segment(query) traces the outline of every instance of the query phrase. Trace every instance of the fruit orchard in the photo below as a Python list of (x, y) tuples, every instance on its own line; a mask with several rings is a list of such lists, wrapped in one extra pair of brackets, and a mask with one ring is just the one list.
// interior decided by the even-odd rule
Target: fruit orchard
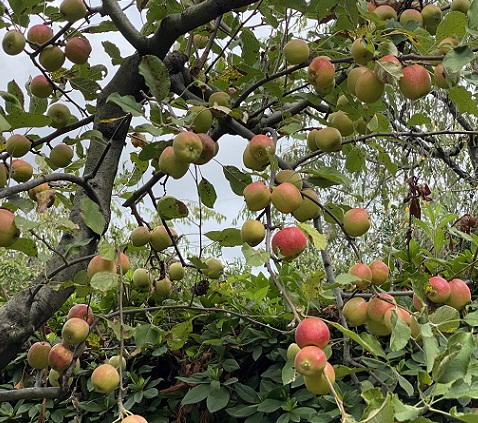
[[(66, 0), (50, 2), (12, 0), (1, 4), (0, 28), (6, 72), (2, 72), (0, 178), (0, 422), (281, 422), (478, 422), (477, 273), (478, 100), (477, 95), (478, 1), (463, 0), (447, 2), (320, 0), (155, 0), (136, 2)], [(223, 207), (230, 195), (240, 200), (240, 210)]]

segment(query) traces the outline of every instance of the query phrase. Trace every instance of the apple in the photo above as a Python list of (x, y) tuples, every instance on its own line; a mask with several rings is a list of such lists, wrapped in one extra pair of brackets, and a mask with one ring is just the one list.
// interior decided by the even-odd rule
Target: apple
[(291, 183), (295, 186), (300, 190), (302, 189), (303, 183), (301, 175), (295, 171), (291, 169), (283, 169), (285, 170), (281, 170), (277, 173), (275, 178), (278, 183), (287, 182)]
[[(53, 369), (50, 369), (48, 377), (48, 381), (50, 382), (51, 386), (55, 387), (59, 387), (60, 386), (59, 382), (61, 375), (60, 373)], [(68, 380), (68, 384), (72, 384), (70, 383), (74, 380), (73, 379), (71, 376)]]
[(8, 173), (7, 168), (4, 163), (0, 163), (0, 188), (2, 188), (6, 186), (9, 174), (8, 176)]
[(26, 137), (22, 135), (18, 134), (14, 134), (7, 139), (6, 142), (5, 148), (8, 154), (9, 154), (13, 157), (21, 157), (25, 155), (30, 151), (31, 145), (31, 141)]
[(364, 73), (365, 73), (371, 69), (366, 68), (368, 67), (361, 66), (352, 69), (349, 73), (347, 77), (347, 88), (350, 92), (351, 94), (356, 95), (356, 84), (359, 77)]
[(405, 9), (401, 14), (399, 20), (400, 24), (404, 26), (405, 26), (410, 22), (415, 22), (417, 26), (422, 27), (423, 25), (423, 17), (420, 11), (419, 11), (415, 9)]
[(224, 267), (220, 260), (219, 260), (215, 258), (208, 258), (205, 262), (205, 263), (208, 267), (204, 269), (201, 269), (202, 273), (208, 277), (212, 279), (220, 279), (218, 278), (222, 275), (224, 268)]
[(130, 237), (132, 242), (133, 246), (138, 247), (144, 246), (145, 245), (149, 243), (151, 236), (149, 229), (145, 226), (140, 226), (135, 228), (132, 232)]
[(252, 137), (248, 144), (248, 148), (251, 155), (256, 161), (263, 165), (270, 163), (270, 156), (273, 156), (275, 152), (275, 144), (273, 140), (268, 136), (259, 134)]
[(263, 209), (269, 205), (271, 201), (271, 191), (264, 183), (260, 181), (256, 181), (249, 184), (244, 188), (243, 193), (247, 207), (251, 211), (259, 211)]
[(313, 152), (318, 151), (319, 148), (318, 147), (316, 141), (316, 136), (319, 130), (314, 128), (308, 133), (307, 138), (307, 147)]
[(55, 103), (48, 108), (46, 115), (52, 119), (50, 125), (54, 128), (62, 128), (68, 125), (72, 115), (69, 109), (66, 105), (59, 103)]
[(307, 78), (308, 82), (312, 84), (316, 90), (325, 92), (330, 89), (335, 85), (335, 68), (331, 61), (329, 57), (325, 56), (319, 56), (314, 58), (309, 65), (307, 73)]
[(190, 163), (192, 163), (199, 159), (202, 151), (202, 143), (199, 137), (195, 133), (188, 131), (182, 132), (175, 136), (172, 144), (175, 155), (179, 161)]
[(288, 227), (276, 232), (272, 238), (271, 243), (272, 249), (274, 253), (285, 261), (290, 261), (296, 258), (304, 251), (307, 246), (307, 238), (300, 228), (294, 226)]
[(91, 55), (92, 48), (89, 42), (86, 38), (80, 37), (73, 37), (66, 42), (64, 51), (66, 58), (75, 64), (83, 64), (87, 63), (90, 53)]
[(435, 85), (439, 87), (440, 88), (447, 89), (451, 87), (451, 86), (455, 86), (458, 81), (459, 77), (459, 72), (458, 72), (451, 76), (454, 78), (447, 78), (447, 73), (446, 75), (442, 62), (435, 67), (434, 72), (434, 79)]
[(146, 419), (143, 417), (139, 415), (130, 415), (122, 419), (122, 423), (148, 423)]
[(49, 45), (44, 48), (41, 52), (39, 56), (39, 61), (45, 70), (49, 72), (54, 72), (60, 69), (64, 63), (65, 59), (65, 55), (63, 51), (60, 47), (53, 45)]
[(304, 62), (309, 58), (310, 50), (307, 42), (301, 39), (292, 39), (284, 45), (283, 52), (285, 57), (287, 61), (290, 65), (295, 65), (300, 64)]
[(64, 143), (60, 143), (55, 145), (50, 152), (49, 158), (51, 162), (55, 167), (62, 168), (67, 167), (71, 163), (74, 153), (72, 148), (68, 145)]
[(87, 267), (87, 276), (91, 279), (96, 273), (103, 272), (107, 272), (115, 274), (117, 270), (114, 260), (105, 259), (99, 255), (95, 255), (90, 261)]
[(304, 383), (307, 389), (311, 392), (317, 395), (327, 395), (330, 391), (330, 386), (327, 380), (327, 378), (332, 385), (335, 383), (335, 372), (333, 366), (328, 362), (327, 362), (323, 371), (317, 375), (309, 376), (304, 376)]
[(314, 376), (318, 375), (323, 372), (327, 362), (327, 358), (325, 354), (322, 349), (314, 345), (310, 345), (302, 348), (297, 353), (294, 360), (294, 366), (297, 372), (304, 376)]
[(53, 346), (50, 351), (48, 355), (48, 363), (50, 367), (56, 371), (61, 374), (69, 367), (73, 360), (73, 353), (69, 347), (64, 345), (60, 343)]
[(468, 11), (471, 5), (471, 1), (469, 0), (452, 0), (451, 4), (450, 5), (450, 10), (453, 11), (458, 11), (466, 14)]
[(435, 303), (443, 303), (450, 297), (451, 289), (448, 282), (445, 278), (438, 276), (434, 276), (429, 279), (429, 285), (426, 290), (426, 295), (429, 300)]
[(364, 235), (368, 231), (370, 227), (370, 218), (369, 214), (367, 210), (363, 208), (351, 208), (345, 212), (343, 219), (343, 226), (346, 233), (351, 237), (356, 237)]
[(211, 111), (207, 107), (199, 105), (195, 105), (190, 108), (188, 112), (189, 113), (194, 115), (193, 121), (192, 125), (193, 125), (194, 132), (199, 133), (204, 133), (208, 132), (212, 125), (213, 121), (213, 115)]
[[(165, 226), (160, 225), (160, 226), (155, 227), (151, 233), (150, 239), (150, 243), (153, 249), (159, 252), (164, 250), (169, 247), (173, 245), (173, 240), (170, 236)], [(170, 227), (169, 229), (173, 238), (176, 239), (178, 234)]]
[(32, 165), (28, 162), (21, 159), (16, 159), (11, 162), (10, 170), (12, 179), (18, 182), (25, 182), (29, 180), (33, 175), (33, 169)]
[(470, 289), (466, 283), (463, 280), (455, 278), (449, 282), (450, 292), (449, 297), (445, 300), (445, 304), (455, 308), (455, 309), (459, 310), (466, 306), (467, 304), (471, 302), (471, 294)]
[(26, 41), (24, 35), (18, 30), (10, 30), (6, 32), (2, 41), (2, 47), (5, 53), (11, 56), (17, 55), (21, 53), (25, 47)]
[(84, 320), (90, 325), (92, 325), (94, 321), (94, 315), (92, 309), (89, 305), (85, 304), (77, 304), (73, 306), (72, 306), (69, 311), (67, 317), (67, 319), (76, 318), (80, 318)]
[(412, 297), (412, 304), (416, 310), (420, 310), (424, 307), (426, 306), (418, 296), (414, 293)]
[(155, 294), (162, 298), (166, 297), (170, 295), (172, 290), (172, 284), (170, 278), (166, 276), (166, 277), (154, 281), (154, 290)]
[(425, 29), (432, 35), (435, 35), (438, 26), (442, 20), (443, 14), (439, 6), (432, 4), (427, 4), (422, 10), (421, 12)]
[(132, 284), (133, 288), (140, 292), (148, 292), (152, 284), (153, 279), (148, 269), (143, 268), (139, 268), (134, 271), (132, 279)]
[(230, 95), (225, 92), (221, 91), (218, 91), (211, 94), (208, 100), (208, 104), (211, 106), (221, 106), (229, 108), (231, 107), (231, 99)]
[(120, 364), (123, 371), (126, 367), (126, 361), (125, 357), (119, 355), (115, 355), (111, 357), (110, 357), (107, 363), (119, 370)]
[(111, 392), (117, 388), (120, 381), (119, 374), (116, 368), (113, 365), (105, 363), (107, 364), (102, 364), (95, 368), (91, 376), (91, 383), (95, 391), (101, 393), (106, 394)]
[(368, 287), (371, 283), (372, 279), (372, 272), (369, 266), (363, 263), (356, 263), (348, 269), (348, 273), (359, 278), (361, 278), (353, 282), (356, 286), (363, 289)]
[(400, 90), (405, 97), (411, 100), (416, 100), (428, 94), (431, 89), (431, 79), (429, 73), (425, 67), (417, 64), (413, 64), (405, 67), (403, 70), (403, 76), (399, 80), (399, 86)]
[(117, 268), (117, 272), (120, 273), (118, 269), (121, 269), (121, 275), (125, 275), (130, 268), (130, 261), (128, 257), (124, 252), (120, 252), (118, 256), (115, 260), (115, 264)]
[(368, 301), (368, 305), (367, 310), (368, 318), (373, 321), (379, 323), (384, 324), (384, 319), (385, 311), (392, 308), (396, 308), (396, 302), (394, 298), (390, 294), (384, 293), (380, 293), (380, 297), (374, 296)]
[(49, 97), (52, 93), (54, 88), (48, 79), (43, 75), (37, 75), (31, 80), (30, 85), (30, 90), (31, 94), (39, 98), (45, 98)]
[(369, 42), (366, 38), (362, 37), (354, 40), (351, 47), (351, 55), (355, 62), (361, 65), (364, 65), (369, 62), (373, 58), (374, 54), (374, 48), (373, 44)]
[(373, 260), (369, 265), (372, 275), (371, 283), (376, 286), (381, 285), (388, 279), (389, 272), (389, 268), (388, 267), (383, 261), (379, 260)]
[(297, 354), (301, 349), (296, 343), (291, 343), (288, 347), (286, 352), (287, 360), (290, 361), (294, 360)]
[(64, 19), (71, 23), (73, 23), (81, 19), (86, 15), (87, 9), (85, 3), (81, 0), (63, 0), (60, 4), (59, 9), (60, 13)]
[(209, 39), (209, 37), (205, 35), (199, 34), (195, 34), (193, 38), (194, 44), (195, 45), (197, 49), (203, 49), (207, 46)]
[(394, 79), (391, 74), (396, 73), (402, 69), (402, 65), (396, 56), (392, 55), (387, 55), (380, 58), (376, 63), (374, 69), (375, 74), (380, 81), (384, 83), (391, 83)]
[(330, 332), (328, 326), (322, 319), (315, 317), (309, 317), (302, 320), (295, 329), (295, 341), (300, 348), (311, 345), (316, 346), (322, 349), (327, 345), (330, 339)]
[(317, 131), (315, 138), (316, 144), (319, 149), (324, 152), (333, 152), (341, 150), (342, 142), (342, 135), (338, 129), (333, 127), (325, 127)]
[(359, 326), (366, 323), (368, 316), (367, 310), (368, 308), (368, 304), (363, 297), (353, 297), (347, 301), (344, 305), (342, 312), (349, 326), (354, 327)]
[(321, 209), (319, 205), (320, 201), (318, 194), (312, 189), (306, 189), (301, 192), (303, 198), (301, 203), (298, 208), (291, 212), (294, 218), (300, 222), (304, 222), (308, 220), (317, 218), (320, 214)]
[(54, 34), (52, 29), (49, 25), (43, 24), (37, 24), (30, 27), (26, 35), (26, 39), (31, 47), (36, 50), (40, 46), (44, 44), (53, 38)]
[(83, 342), (87, 337), (89, 333), (89, 325), (84, 319), (77, 317), (72, 317), (67, 320), (64, 324), (62, 328), (62, 339), (64, 344), (70, 346), (75, 346)]
[(251, 170), (259, 171), (263, 171), (269, 164), (269, 161), (265, 163), (259, 161), (253, 157), (250, 151), (249, 145), (247, 145), (243, 152), (243, 163), (245, 167)]
[[(159, 170), (170, 176), (175, 179), (179, 179), (183, 177), (187, 172), (189, 168), (190, 163), (180, 160), (176, 155), (172, 146), (167, 146), (162, 152), (159, 158), (158, 162), (158, 166)], [(198, 154), (198, 159), (201, 153)]]
[(265, 228), (262, 222), (254, 219), (250, 219), (245, 221), (242, 226), (240, 231), (241, 237), (242, 242), (248, 244), (252, 247), (256, 246), (264, 240), (265, 236)]
[(378, 6), (374, 9), (372, 13), (376, 14), (380, 19), (384, 21), (390, 19), (397, 20), (397, 13), (394, 8), (388, 5), (383, 4)]
[(200, 157), (193, 163), (197, 165), (202, 165), (208, 163), (214, 157), (218, 154), (219, 144), (213, 140), (210, 136), (204, 133), (198, 133), (197, 135), (200, 139), (202, 143), (202, 151)]
[(349, 117), (347, 113), (341, 110), (337, 110), (339, 111), (334, 112), (329, 115), (328, 120), (331, 126), (337, 128), (343, 137), (353, 134), (354, 130), (353, 122)]
[(48, 367), (48, 356), (51, 349), (51, 345), (47, 342), (36, 342), (31, 345), (28, 351), (27, 356), (27, 361), (30, 366), (35, 369), (44, 369)]
[(391, 332), (393, 329), (391, 318), (391, 315), (393, 312), (397, 314), (397, 318), (402, 321), (402, 322), (408, 326), (410, 325), (411, 319), (411, 313), (403, 308), (397, 306), (396, 308), (391, 308), (385, 311), (384, 316), (384, 324)]
[(174, 262), (170, 264), (169, 269), (169, 276), (171, 280), (178, 281), (183, 279), (185, 274), (185, 270), (181, 262)]
[(456, 38), (452, 37), (447, 37), (443, 39), (438, 43), (437, 53), (441, 55), (444, 55), (457, 46), (458, 46), (458, 41)]
[(14, 221), (15, 217), (14, 213), (6, 209), (0, 208), (0, 247), (10, 247), (18, 238), (20, 233)]
[(356, 97), (361, 101), (365, 103), (373, 103), (381, 99), (384, 93), (385, 89), (385, 85), (377, 76), (374, 71), (367, 68), (356, 80), (355, 86), (354, 88)]
[(299, 190), (296, 186), (289, 182), (284, 182), (279, 185), (273, 188), (271, 196), (271, 203), (276, 209), (282, 213), (286, 214), (292, 212), (299, 207), (302, 202), (302, 196)]

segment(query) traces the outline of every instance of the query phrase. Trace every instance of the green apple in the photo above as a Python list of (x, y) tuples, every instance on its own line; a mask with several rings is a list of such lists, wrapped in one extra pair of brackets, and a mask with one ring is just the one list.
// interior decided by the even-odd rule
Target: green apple
[(5, 53), (12, 56), (20, 54), (23, 50), (26, 44), (26, 41), (24, 36), (20, 31), (16, 30), (9, 30), (5, 35), (2, 41), (2, 46)]
[(72, 116), (70, 110), (66, 105), (59, 103), (55, 103), (48, 108), (46, 115), (52, 119), (50, 125), (54, 128), (62, 128), (67, 126)]

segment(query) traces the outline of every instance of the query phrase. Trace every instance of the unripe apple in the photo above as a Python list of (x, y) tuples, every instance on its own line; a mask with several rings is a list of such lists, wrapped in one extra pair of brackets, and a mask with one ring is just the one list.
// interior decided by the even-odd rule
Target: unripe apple
[(133, 284), (132, 283), (133, 288), (140, 292), (148, 292), (152, 284), (153, 279), (148, 269), (143, 268), (139, 268), (134, 271), (132, 280)]
[(44, 369), (48, 367), (48, 356), (51, 349), (51, 345), (47, 342), (34, 342), (29, 349), (27, 355), (27, 361), (30, 366), (35, 369)]
[(307, 238), (301, 229), (293, 226), (281, 230), (274, 234), (271, 241), (271, 244), (273, 252), (285, 261), (290, 261), (296, 258), (304, 251), (307, 246)]
[(302, 348), (296, 355), (294, 361), (294, 366), (297, 372), (304, 376), (316, 376), (320, 374), (324, 369), (327, 362), (327, 358), (325, 354), (322, 349), (314, 345), (310, 345)]
[(330, 332), (328, 326), (322, 319), (315, 317), (308, 317), (301, 321), (296, 328), (295, 333), (295, 341), (300, 348), (311, 345), (316, 346), (322, 349), (327, 345), (330, 339)]
[(284, 182), (273, 188), (271, 196), (271, 202), (276, 209), (282, 213), (286, 214), (290, 213), (298, 208), (302, 202), (302, 196), (299, 190), (292, 183), (288, 182)]
[(130, 261), (128, 257), (124, 252), (120, 252), (118, 256), (115, 260), (115, 266), (116, 264), (118, 274), (120, 273), (119, 270), (121, 267), (121, 274), (125, 275), (130, 268)]
[(70, 348), (62, 344), (55, 344), (51, 349), (48, 355), (48, 363), (51, 368), (55, 370), (60, 374), (66, 370), (69, 367), (73, 360), (73, 353)]
[(451, 289), (447, 280), (442, 277), (438, 276), (433, 277), (429, 278), (429, 286), (426, 291), (427, 293), (427, 298), (431, 301), (435, 303), (442, 303), (446, 301), (449, 297), (451, 292)]
[(73, 23), (81, 19), (85, 16), (87, 10), (83, 0), (63, 0), (60, 4), (59, 8), (60, 12), (63, 18), (69, 22)]
[(458, 41), (456, 38), (452, 37), (447, 37), (443, 39), (438, 43), (437, 51), (439, 55), (444, 55), (457, 46), (458, 46)]
[(87, 276), (91, 279), (96, 273), (103, 272), (107, 272), (115, 274), (117, 270), (114, 260), (105, 259), (99, 255), (95, 255), (90, 261), (87, 267)]
[(369, 62), (373, 58), (374, 54), (374, 48), (373, 44), (366, 39), (362, 37), (354, 40), (351, 47), (351, 53), (352, 57), (356, 63), (363, 65)]
[(417, 64), (413, 64), (405, 67), (403, 70), (403, 76), (399, 80), (399, 86), (400, 90), (405, 97), (411, 100), (416, 100), (428, 94), (431, 89), (431, 79), (427, 69), (422, 66)]
[(201, 269), (203, 273), (203, 274), (212, 279), (219, 279), (223, 272), (224, 268), (224, 267), (221, 261), (215, 258), (208, 258), (205, 262), (205, 263), (208, 267), (204, 269)]
[(352, 208), (345, 212), (343, 220), (343, 224), (345, 232), (351, 237), (356, 237), (364, 235), (368, 231), (370, 227), (370, 218), (369, 214), (367, 210), (363, 208)]
[(373, 260), (369, 265), (372, 274), (372, 278), (371, 280), (372, 284), (378, 286), (378, 285), (382, 285), (388, 278), (389, 273), (389, 269), (388, 267), (383, 261), (379, 260)]
[(8, 173), (7, 168), (4, 163), (0, 163), (0, 188), (2, 188), (6, 186), (9, 174), (8, 176)]
[(202, 165), (208, 163), (211, 159), (217, 155), (219, 147), (219, 144), (213, 140), (210, 136), (204, 133), (198, 133), (197, 135), (200, 139), (202, 143), (202, 151), (200, 157), (193, 163), (197, 165)]
[(366, 323), (367, 330), (372, 334), (378, 336), (386, 336), (390, 335), (392, 331), (387, 327), (383, 321), (379, 322), (369, 319), (368, 319)]
[(171, 280), (178, 281), (183, 279), (185, 274), (185, 270), (181, 262), (174, 262), (170, 264), (169, 269), (169, 276)]
[(423, 27), (423, 17), (420, 11), (419, 11), (415, 9), (405, 9), (401, 14), (399, 20), (400, 24), (404, 26), (408, 24), (407, 23), (411, 22), (415, 22), (417, 26)]
[(194, 42), (194, 46), (195, 45), (197, 49), (203, 49), (207, 46), (209, 39), (209, 37), (205, 35), (199, 34), (195, 34), (193, 38)]
[(131, 241), (134, 247), (140, 247), (145, 245), (150, 241), (151, 235), (149, 229), (145, 226), (139, 226), (134, 229), (131, 234)]
[(292, 183), (295, 186), (300, 190), (302, 189), (303, 183), (301, 175), (295, 171), (291, 169), (283, 169), (285, 170), (281, 170), (277, 173), (275, 178), (279, 183), (286, 182)]
[(354, 282), (356, 286), (363, 289), (368, 287), (371, 283), (372, 277), (372, 272), (369, 266), (363, 263), (357, 263), (349, 268), (348, 273), (359, 278), (361, 278)]
[(249, 184), (244, 188), (243, 193), (245, 200), (247, 206), (250, 211), (258, 211), (263, 209), (269, 205), (271, 200), (271, 191), (264, 183), (260, 181), (256, 181)]
[(176, 157), (180, 161), (188, 163), (192, 163), (199, 159), (202, 151), (202, 143), (198, 136), (192, 132), (188, 131), (186, 132), (182, 132), (175, 136), (172, 146)]
[(342, 142), (342, 135), (337, 128), (329, 127), (325, 127), (317, 131), (315, 138), (316, 144), (319, 149), (324, 152), (333, 152), (341, 150)]
[(398, 60), (396, 56), (391, 55), (387, 55), (380, 58), (375, 64), (374, 71), (378, 79), (384, 83), (391, 83), (394, 78), (393, 78), (391, 74), (396, 73), (402, 69), (402, 63)]
[(25, 37), (20, 31), (16, 30), (10, 30), (6, 32), (2, 41), (2, 47), (5, 53), (11, 56), (17, 55), (21, 53), (25, 47), (26, 43)]
[(33, 175), (33, 169), (32, 165), (28, 162), (24, 160), (20, 159), (16, 159), (11, 162), (11, 176), (15, 181), (20, 182), (25, 182), (29, 180)]
[(365, 324), (368, 318), (368, 312), (367, 314), (368, 304), (363, 297), (355, 297), (348, 300), (345, 304), (342, 311), (343, 315), (347, 321), (348, 325), (352, 327), (361, 326), (359, 325)]
[(86, 304), (77, 304), (73, 306), (72, 306), (69, 311), (67, 317), (67, 319), (76, 318), (80, 318), (84, 320), (89, 324), (87, 325), (92, 325), (94, 321), (94, 315), (91, 307)]
[(325, 90), (329, 87), (334, 86), (335, 82), (335, 67), (331, 62), (329, 57), (325, 56), (320, 56), (313, 59), (309, 65), (307, 75), (307, 79), (309, 83), (313, 84), (316, 89), (319, 88), (319, 90)]
[(425, 305), (419, 297), (414, 293), (412, 297), (412, 303), (415, 309), (419, 311), (420, 310), (424, 307), (425, 307)]
[(65, 55), (62, 49), (55, 45), (49, 45), (44, 48), (41, 52), (39, 56), (39, 61), (43, 68), (49, 72), (54, 72), (60, 69), (64, 63), (65, 59)]
[[(160, 225), (160, 226), (155, 227), (151, 233), (150, 239), (150, 243), (153, 249), (159, 252), (164, 250), (169, 247), (173, 245), (173, 241), (170, 236), (165, 226)], [(169, 228), (173, 238), (177, 238), (177, 233), (171, 228)]]
[[(54, 369), (50, 369), (48, 377), (48, 381), (49, 381), (51, 386), (55, 387), (59, 387), (59, 380), (61, 376), (61, 374), (55, 370)], [(72, 384), (70, 383), (74, 380), (73, 379), (71, 376), (68, 380), (68, 384)]]
[(435, 67), (434, 72), (434, 81), (436, 85), (440, 88), (446, 89), (450, 88), (450, 85), (447, 80), (443, 65), (442, 62)]
[(37, 49), (38, 46), (42, 45), (52, 39), (54, 35), (52, 28), (48, 25), (44, 24), (36, 24), (29, 28), (26, 35), (26, 38), (30, 45), (33, 49)]
[(452, 0), (451, 4), (450, 5), (450, 10), (453, 11), (458, 11), (466, 14), (470, 8), (471, 4), (470, 0)]
[(91, 382), (94, 389), (97, 392), (105, 394), (110, 393), (118, 387), (120, 381), (119, 374), (116, 368), (110, 364), (102, 364), (96, 367), (91, 376)]
[(435, 35), (438, 26), (442, 20), (443, 14), (439, 6), (430, 3), (423, 7), (421, 12), (423, 19), (423, 24), (425, 28), (431, 35)]
[(187, 172), (189, 168), (190, 163), (180, 160), (176, 155), (172, 146), (167, 146), (162, 152), (159, 158), (158, 163), (158, 167), (161, 171), (175, 179), (179, 179), (183, 177)]
[(45, 98), (49, 97), (52, 93), (54, 88), (53, 86), (44, 75), (37, 75), (31, 80), (30, 85), (30, 90), (31, 94), (37, 97), (41, 98)]
[(314, 219), (319, 216), (321, 209), (319, 205), (320, 201), (318, 194), (312, 189), (306, 189), (301, 192), (303, 198), (301, 203), (298, 208), (291, 212), (294, 218), (300, 222), (304, 222), (311, 219)]
[(300, 350), (301, 348), (295, 343), (291, 343), (288, 347), (286, 352), (287, 360), (290, 361), (294, 360), (297, 354)]
[(315, 376), (303, 376), (305, 387), (311, 392), (317, 395), (327, 395), (330, 391), (330, 386), (326, 378), (327, 377), (332, 386), (335, 382), (335, 372), (333, 366), (328, 362), (327, 362), (323, 371)]
[(313, 128), (308, 134), (307, 137), (307, 147), (313, 152), (318, 151), (318, 147), (316, 141), (316, 136), (318, 132), (318, 129)]
[(211, 94), (208, 100), (208, 102), (210, 106), (221, 106), (229, 108), (231, 107), (231, 99), (230, 95), (225, 92), (221, 91), (218, 91)]
[(243, 243), (248, 243), (252, 247), (256, 246), (264, 240), (265, 236), (265, 227), (261, 221), (253, 219), (249, 219), (251, 220), (246, 220), (243, 224), (241, 228), (241, 239)]
[(380, 5), (373, 10), (373, 13), (377, 15), (380, 19), (384, 21), (390, 19), (397, 20), (397, 12), (391, 6), (387, 5), (383, 4), (385, 5)]
[(213, 121), (213, 115), (211, 111), (207, 107), (199, 105), (196, 105), (191, 107), (188, 111), (189, 114), (193, 114), (194, 116), (192, 125), (195, 133), (204, 133), (208, 132), (212, 125)]
[(71, 113), (67, 105), (56, 103), (49, 107), (46, 114), (52, 119), (50, 125), (54, 128), (62, 128), (68, 125), (71, 118)]
[(9, 247), (18, 239), (19, 235), (19, 231), (14, 220), (15, 216), (10, 210), (0, 208), (0, 247)]
[(92, 48), (89, 42), (86, 38), (80, 37), (74, 37), (69, 39), (65, 45), (65, 55), (67, 59), (76, 64), (83, 64), (87, 62), (90, 54), (91, 54)]
[(263, 165), (268, 164), (270, 160), (270, 156), (273, 156), (275, 152), (275, 146), (274, 142), (270, 137), (263, 135), (259, 134), (254, 136), (249, 142), (248, 146), (251, 156), (258, 162)]
[(301, 39), (292, 39), (284, 45), (283, 52), (286, 59), (289, 64), (294, 65), (300, 64), (304, 62), (309, 58), (310, 50), (307, 42)]
[(385, 84), (379, 80), (374, 71), (367, 69), (357, 78), (355, 85), (355, 94), (357, 98), (361, 101), (365, 103), (373, 103), (381, 99), (384, 93), (385, 89)]
[(154, 281), (154, 290), (155, 294), (162, 298), (166, 297), (170, 295), (172, 290), (172, 284), (170, 278), (166, 276), (166, 277)]
[(264, 163), (257, 160), (253, 157), (250, 151), (249, 145), (247, 145), (243, 152), (243, 163), (245, 167), (251, 170), (258, 171), (262, 171), (269, 165), (269, 161), (268, 161)]
[(121, 367), (123, 371), (126, 367), (126, 361), (125, 357), (118, 355), (116, 355), (109, 358), (108, 363), (117, 369), (121, 366)]
[(6, 144), (5, 148), (7, 152), (13, 157), (21, 157), (25, 155), (30, 151), (31, 145), (31, 141), (26, 137), (22, 135), (18, 134), (14, 134), (6, 140)]
[(371, 69), (367, 69), (369, 68), (363, 66), (359, 66), (352, 69), (349, 73), (347, 77), (347, 88), (350, 92), (351, 94), (356, 95), (356, 84), (359, 77), (364, 73), (368, 72)]
[(353, 134), (354, 130), (353, 122), (352, 121), (347, 114), (347, 113), (339, 109), (338, 111), (331, 113), (328, 118), (330, 125), (338, 129), (342, 136), (345, 137)]
[(143, 417), (139, 415), (130, 415), (122, 419), (122, 423), (148, 423), (148, 421)]
[(65, 345), (71, 346), (75, 346), (83, 342), (87, 337), (89, 333), (89, 325), (84, 319), (77, 317), (72, 317), (65, 322), (62, 328), (62, 338)]
[(445, 300), (445, 304), (455, 308), (455, 309), (459, 310), (466, 306), (467, 304), (471, 302), (471, 294), (470, 289), (464, 281), (460, 279), (454, 279), (449, 282), (450, 292), (449, 297)]
[(375, 322), (384, 324), (384, 319), (385, 311), (391, 308), (395, 308), (396, 302), (394, 298), (390, 294), (384, 293), (380, 293), (380, 298), (377, 296), (372, 297), (368, 302), (367, 312), (369, 319)]
[(62, 168), (67, 167), (71, 163), (74, 153), (72, 148), (68, 145), (64, 143), (60, 143), (55, 145), (50, 152), (49, 158), (51, 162), (55, 167)]

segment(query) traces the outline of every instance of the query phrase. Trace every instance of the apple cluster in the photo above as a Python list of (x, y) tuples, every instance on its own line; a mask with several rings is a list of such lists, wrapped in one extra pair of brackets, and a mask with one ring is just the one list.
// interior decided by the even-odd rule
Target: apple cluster
[(296, 372), (303, 376), (305, 386), (311, 392), (318, 395), (324, 395), (330, 392), (330, 385), (333, 385), (335, 381), (335, 372), (333, 366), (328, 362), (327, 357), (323, 349), (328, 345), (330, 338), (330, 332), (326, 323), (319, 318), (313, 317), (308, 317), (300, 322), (295, 331), (295, 343), (290, 344), (287, 351), (287, 356), (288, 360), (293, 360)]
[[(454, 308), (460, 310), (471, 301), (471, 291), (467, 284), (462, 280), (457, 278), (453, 279), (449, 282), (444, 278), (440, 276), (432, 276), (429, 280), (423, 294), (425, 295), (428, 300), (437, 305), (445, 304)], [(413, 301), (415, 307), (420, 310), (424, 305), (419, 298), (415, 294)]]
[(372, 285), (379, 286), (384, 284), (388, 278), (389, 272), (389, 268), (383, 261), (379, 260), (374, 260), (368, 265), (361, 263), (357, 263), (350, 267), (348, 273), (353, 276), (357, 278), (353, 283), (359, 288), (364, 289)]

